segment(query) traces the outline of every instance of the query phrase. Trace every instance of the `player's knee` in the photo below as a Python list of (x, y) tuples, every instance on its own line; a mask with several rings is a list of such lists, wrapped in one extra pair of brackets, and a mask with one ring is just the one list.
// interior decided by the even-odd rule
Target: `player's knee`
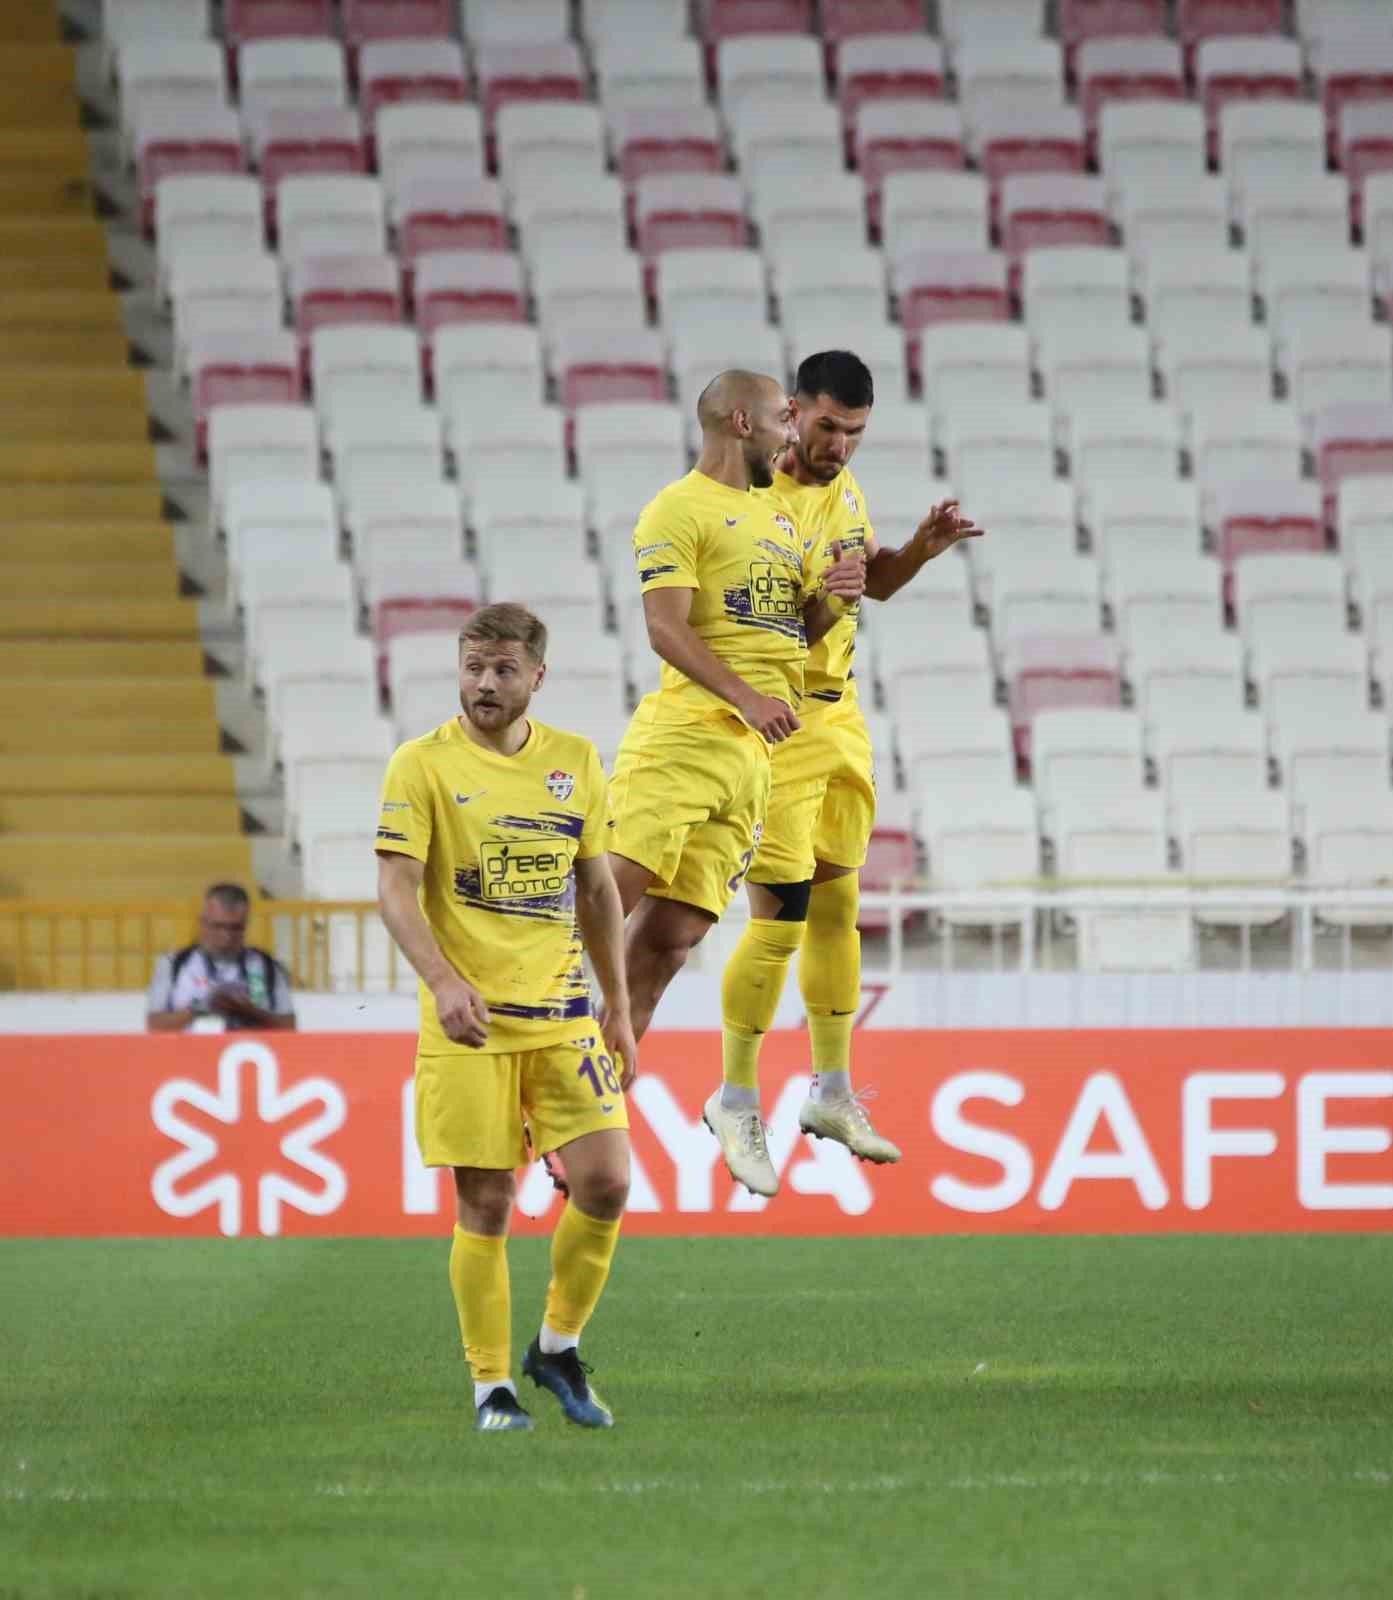
[(576, 1187), (573, 1197), (578, 1208), (585, 1214), (602, 1221), (614, 1220), (623, 1214), (629, 1191), (629, 1177), (626, 1170), (603, 1170), (589, 1174)]
[(811, 879), (795, 883), (767, 884), (759, 886), (777, 901), (777, 910), (772, 920), (787, 922), (803, 922), (807, 920), (813, 884)]
[(496, 1236), (507, 1232), (516, 1195), (516, 1179), (511, 1171), (457, 1168), (455, 1172), (458, 1218), (461, 1226), (467, 1231), (487, 1236)]

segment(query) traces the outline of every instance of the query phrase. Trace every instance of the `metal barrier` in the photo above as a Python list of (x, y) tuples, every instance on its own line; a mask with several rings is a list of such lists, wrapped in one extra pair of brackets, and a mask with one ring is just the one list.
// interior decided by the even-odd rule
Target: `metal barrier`
[[(1257, 886), (1143, 882), (1085, 885), (1047, 881), (950, 891), (907, 885), (861, 893), (863, 911), (885, 922), (884, 951), (875, 964), (892, 972), (931, 968), (1034, 972), (1071, 970), (1164, 971), (1218, 965), (1237, 970), (1393, 967), (1393, 939), (1355, 940), (1360, 931), (1393, 931), (1393, 887), (1302, 883)], [(0, 902), (0, 991), (112, 991), (144, 989), (159, 955), (192, 942), (196, 935), (198, 903), (105, 904)], [(411, 993), (417, 979), (382, 926), (375, 902), (285, 901), (254, 901), (248, 941), (269, 949), (287, 966), (297, 990), (324, 993)], [(733, 908), (720, 935), (701, 947), (702, 965), (720, 961), (742, 922), (743, 899)], [(1205, 961), (1205, 936), (1226, 939), (1224, 962)]]

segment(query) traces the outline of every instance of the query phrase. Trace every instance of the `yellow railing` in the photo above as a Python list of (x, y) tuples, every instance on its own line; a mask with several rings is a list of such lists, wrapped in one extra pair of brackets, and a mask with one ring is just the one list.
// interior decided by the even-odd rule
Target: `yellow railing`
[[(154, 902), (139, 904), (0, 902), (0, 991), (104, 991), (145, 989), (159, 955), (191, 943), (197, 935), (198, 902)], [(316, 992), (413, 992), (415, 978), (382, 927), (375, 902), (254, 901), (247, 942), (270, 950), (288, 967), (297, 990)]]

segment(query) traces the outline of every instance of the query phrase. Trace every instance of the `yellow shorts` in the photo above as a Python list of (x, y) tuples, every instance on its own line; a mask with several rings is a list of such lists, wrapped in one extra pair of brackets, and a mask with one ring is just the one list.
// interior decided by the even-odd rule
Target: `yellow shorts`
[(655, 720), (650, 694), (638, 706), (617, 754), (609, 789), (615, 822), (609, 848), (653, 872), (655, 881), (648, 893), (692, 905), (719, 919), (743, 881), (759, 839), (768, 802), (770, 779), (769, 745), (733, 713), (691, 721)]
[(805, 698), (800, 713), (802, 728), (793, 737), (773, 747), (773, 780), (769, 806), (760, 846), (749, 874), (751, 881), (762, 884), (797, 883), (811, 879), (817, 861), (857, 869), (865, 862), (875, 819), (876, 799), (871, 739), (856, 698), (847, 695), (833, 704)]
[(460, 1049), (446, 1054), (418, 1055), (415, 1067), (415, 1111), (417, 1140), (424, 1165), (514, 1170), (591, 1132), (630, 1126), (618, 1071), (593, 1026), (571, 1040), (520, 1053), (489, 1053)]

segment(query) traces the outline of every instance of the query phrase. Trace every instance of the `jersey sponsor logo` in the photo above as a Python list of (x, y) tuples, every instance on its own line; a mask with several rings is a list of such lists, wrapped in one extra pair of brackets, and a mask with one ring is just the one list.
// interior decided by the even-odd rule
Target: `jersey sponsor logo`
[(556, 769), (549, 773), (545, 781), (546, 787), (554, 799), (559, 802), (564, 802), (570, 798), (575, 789), (575, 778), (573, 774), (560, 769)]
[(380, 808), (383, 813), (388, 813), (411, 810), (411, 806), (409, 802), (401, 801), (383, 801)]
[(485, 902), (541, 899), (560, 895), (566, 889), (571, 873), (572, 851), (566, 841), (557, 838), (549, 845), (544, 841), (526, 843), (486, 841), (480, 845), (480, 883), (482, 896)]
[(790, 619), (801, 616), (798, 587), (792, 576), (780, 571), (770, 562), (757, 561), (751, 563), (749, 570), (749, 590), (753, 615), (759, 618)]

